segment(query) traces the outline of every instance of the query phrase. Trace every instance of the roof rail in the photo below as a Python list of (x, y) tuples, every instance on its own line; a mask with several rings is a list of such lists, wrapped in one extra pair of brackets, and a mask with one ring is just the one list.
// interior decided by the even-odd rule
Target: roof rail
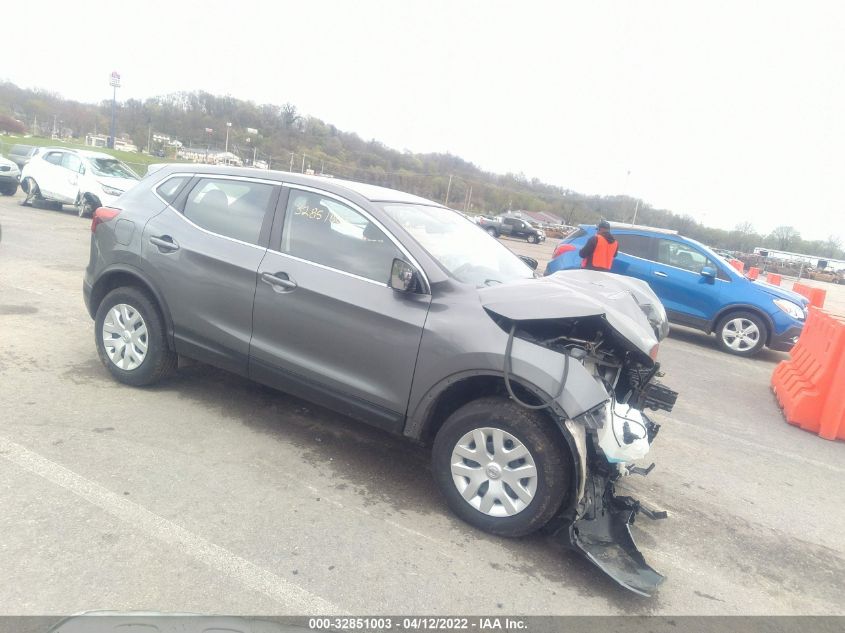
[(620, 229), (631, 229), (648, 231), (665, 234), (678, 235), (679, 231), (670, 229), (666, 229), (641, 225), (619, 222), (610, 222), (611, 228)]

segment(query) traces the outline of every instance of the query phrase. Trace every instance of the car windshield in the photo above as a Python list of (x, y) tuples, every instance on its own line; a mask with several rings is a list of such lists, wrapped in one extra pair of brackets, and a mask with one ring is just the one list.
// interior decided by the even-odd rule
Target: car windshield
[(105, 177), (112, 177), (139, 180), (139, 176), (132, 171), (128, 166), (116, 159), (106, 158), (90, 158), (89, 162), (95, 175)]
[(479, 287), (532, 278), (534, 273), (525, 263), (494, 238), (455, 211), (438, 207), (413, 204), (384, 204), (383, 208), (389, 216), (397, 222), (457, 280)]

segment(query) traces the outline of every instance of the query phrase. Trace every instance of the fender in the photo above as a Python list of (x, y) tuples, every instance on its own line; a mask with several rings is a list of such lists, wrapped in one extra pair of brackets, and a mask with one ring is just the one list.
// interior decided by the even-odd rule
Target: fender
[(104, 269), (94, 283), (91, 292), (91, 299), (89, 307), (89, 315), (94, 318), (99, 305), (106, 293), (102, 290), (107, 286), (108, 280), (118, 274), (127, 275), (134, 278), (153, 296), (161, 311), (165, 323), (166, 337), (170, 348), (174, 349), (174, 329), (170, 310), (163, 296), (157, 289), (148, 276), (141, 269), (126, 263), (115, 263)]
[[(566, 512), (574, 509), (584, 494), (587, 466), (586, 429), (583, 424), (569, 418), (560, 403), (560, 399), (552, 401), (547, 410), (566, 443), (573, 457), (574, 480), (572, 489), (575, 493), (570, 498), (566, 507), (561, 510)], [(473, 377), (484, 376), (498, 378), (504, 382), (503, 372), (491, 370), (467, 370), (450, 375), (432, 386), (420, 400), (412, 413), (407, 417), (403, 435), (419, 440), (425, 436), (426, 431), (434, 421), (432, 417), (435, 406), (446, 390), (456, 384)], [(514, 377), (510, 380), (526, 389), (542, 402), (548, 402), (553, 396), (521, 377)]]
[(763, 319), (768, 330), (767, 343), (768, 343), (775, 329), (774, 323), (770, 315), (760, 310), (759, 306), (749, 304), (739, 303), (729, 305), (722, 308), (709, 323), (705, 332), (709, 334), (713, 333), (718, 323), (727, 313), (735, 311), (747, 311), (759, 316)]

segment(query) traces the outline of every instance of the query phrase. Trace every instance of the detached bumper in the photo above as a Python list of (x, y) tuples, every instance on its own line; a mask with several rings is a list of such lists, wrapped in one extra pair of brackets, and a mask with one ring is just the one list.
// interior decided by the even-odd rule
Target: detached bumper
[(6, 172), (0, 172), (0, 185), (15, 184), (19, 184), (19, 173), (13, 174)]
[(797, 342), (798, 338), (803, 330), (803, 326), (794, 326), (789, 328), (780, 334), (772, 334), (768, 346), (771, 349), (775, 351), (787, 351), (791, 350)]

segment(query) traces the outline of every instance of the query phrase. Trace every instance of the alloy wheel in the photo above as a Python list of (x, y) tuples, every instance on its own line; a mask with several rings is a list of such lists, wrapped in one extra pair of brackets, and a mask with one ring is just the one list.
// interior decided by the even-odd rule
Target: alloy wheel
[(756, 346), (760, 339), (760, 331), (756, 324), (749, 319), (743, 317), (739, 317), (729, 320), (724, 326), (722, 330), (722, 338), (726, 346), (736, 351), (744, 352)]

